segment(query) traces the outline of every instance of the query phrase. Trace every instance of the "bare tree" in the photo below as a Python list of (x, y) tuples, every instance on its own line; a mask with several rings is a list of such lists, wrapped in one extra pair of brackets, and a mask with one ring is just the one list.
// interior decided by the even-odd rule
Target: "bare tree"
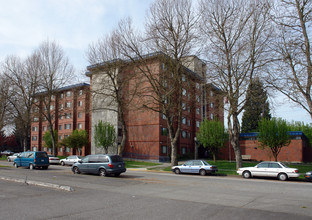
[(38, 86), (40, 93), (36, 94), (38, 101), (33, 104), (40, 109), (40, 116), (44, 119), (42, 120), (47, 120), (49, 129), (52, 139), (52, 153), (56, 155), (56, 148), (54, 127), (56, 108), (55, 101), (55, 97), (57, 90), (63, 87), (74, 79), (74, 72), (73, 68), (61, 47), (55, 42), (45, 41), (39, 47), (34, 53), (34, 59), (39, 64), (34, 66), (38, 69), (34, 70), (39, 73), (40, 79)]
[[(119, 26), (119, 33), (121, 37), (121, 47), (123, 55), (129, 59), (134, 63), (137, 70), (137, 74), (142, 76), (143, 81), (140, 88), (141, 103), (143, 108), (166, 115), (168, 129), (171, 148), (171, 165), (177, 165), (177, 143), (181, 131), (182, 107), (183, 94), (182, 93), (183, 87), (188, 86), (182, 81), (183, 74), (186, 74), (187, 56), (196, 55), (197, 51), (196, 43), (198, 39), (197, 28), (198, 17), (194, 12), (193, 7), (190, 0), (171, 1), (169, 0), (156, 0), (151, 6), (148, 12), (145, 28), (145, 35), (139, 34), (135, 31), (128, 19), (121, 22)], [(159, 71), (159, 66), (152, 65), (150, 58), (155, 58), (161, 63), (163, 68)], [(143, 56), (151, 52), (154, 52), (151, 57)]]
[(8, 98), (10, 105), (10, 116), (14, 121), (16, 128), (20, 129), (22, 146), (25, 152), (29, 148), (28, 144), (30, 141), (31, 118), (34, 96), (38, 88), (39, 74), (37, 70), (38, 64), (38, 60), (35, 55), (31, 55), (23, 62), (19, 57), (13, 56), (7, 57), (4, 63), (4, 72), (9, 82), (9, 86), (7, 91), (9, 92), (9, 98)]
[(9, 108), (9, 104), (8, 100), (9, 96), (9, 85), (8, 81), (5, 76), (1, 74), (0, 77), (1, 82), (0, 87), (0, 132), (2, 132), (5, 126), (9, 124), (8, 120), (8, 116), (7, 112)]
[(312, 70), (311, 47), (311, 36), (312, 14), (312, 0), (282, 0), (276, 4), (276, 10), (274, 11), (273, 18), (277, 26), (277, 32), (279, 35), (275, 44), (275, 54), (278, 61), (272, 66), (271, 73), (271, 77), (268, 81), (273, 87), (285, 95), (292, 101), (300, 106), (312, 116), (312, 99), (311, 95), (312, 83)]
[(269, 37), (268, 33), (269, 9), (269, 4), (265, 1), (221, 0), (202, 0), (200, 4), (202, 19), (200, 24), (204, 42), (207, 42), (206, 54), (208, 62), (208, 69), (207, 78), (226, 93), (226, 97), (229, 103), (227, 107), (228, 114), (227, 119), (230, 138), (230, 142), (233, 147), (235, 154), (237, 168), (242, 166), (242, 162), (241, 151), (239, 141), (240, 129), (239, 114), (243, 111), (246, 98), (246, 92), (252, 79), (259, 71), (262, 66), (267, 62), (264, 55)]
[[(131, 102), (136, 92), (136, 88), (135, 86), (130, 90), (128, 89), (129, 81), (134, 79), (134, 74), (128, 74), (124, 71), (127, 67), (127, 62), (124, 61), (120, 52), (120, 38), (117, 31), (113, 31), (103, 38), (98, 40), (96, 43), (90, 44), (87, 54), (89, 63), (94, 65), (89, 67), (89, 71), (91, 71), (92, 83), (92, 111), (94, 111), (94, 115), (97, 110), (105, 110), (117, 113), (117, 120), (115, 124), (118, 129), (118, 124), (121, 124), (122, 133), (122, 137), (118, 152), (119, 155), (122, 155), (126, 143), (128, 130), (126, 125), (125, 116), (126, 111), (131, 108)], [(115, 120), (112, 117), (106, 120)], [(136, 83), (132, 84), (136, 86)]]

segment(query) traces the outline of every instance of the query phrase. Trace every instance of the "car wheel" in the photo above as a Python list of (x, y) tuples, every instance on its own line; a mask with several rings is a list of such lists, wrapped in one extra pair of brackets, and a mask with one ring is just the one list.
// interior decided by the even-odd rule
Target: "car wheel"
[(246, 178), (250, 178), (251, 177), (251, 173), (248, 171), (244, 171), (243, 173), (243, 177)]
[(30, 164), (29, 167), (30, 170), (33, 170), (34, 169), (34, 165), (32, 164)]
[(119, 175), (122, 173), (117, 173), (113, 174), (115, 175), (115, 177), (121, 176)]
[(73, 169), (73, 173), (76, 174), (80, 174), (80, 171), (78, 167), (74, 167)]
[(65, 165), (64, 161), (62, 161), (61, 164), (63, 167)]
[(181, 173), (180, 169), (177, 168), (174, 170), (175, 174), (180, 174)]
[(199, 171), (199, 173), (201, 176), (205, 176), (206, 174), (206, 170), (202, 169)]
[(280, 173), (278, 176), (278, 179), (282, 181), (283, 181), (287, 180), (288, 176), (284, 173)]
[(107, 176), (107, 174), (106, 170), (102, 168), (102, 169), (99, 170), (99, 175), (102, 176)]
[(15, 163), (13, 164), (15, 168), (18, 168), (18, 165)]

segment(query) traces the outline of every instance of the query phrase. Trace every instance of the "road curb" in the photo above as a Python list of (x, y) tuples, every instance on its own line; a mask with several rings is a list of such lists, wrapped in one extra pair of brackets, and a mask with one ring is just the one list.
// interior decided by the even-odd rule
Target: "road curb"
[(6, 177), (0, 177), (1, 180), (4, 180), (13, 182), (24, 183), (28, 185), (32, 185), (45, 187), (50, 188), (61, 190), (68, 191), (68, 192), (72, 192), (75, 190), (72, 187), (68, 186), (64, 186), (56, 184), (40, 182), (38, 181), (33, 181), (25, 179), (18, 179)]

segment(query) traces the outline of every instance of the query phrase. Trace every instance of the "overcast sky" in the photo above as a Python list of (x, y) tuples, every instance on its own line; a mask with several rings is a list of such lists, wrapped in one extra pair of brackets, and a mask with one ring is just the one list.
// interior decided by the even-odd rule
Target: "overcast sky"
[[(118, 21), (126, 16), (130, 16), (138, 27), (143, 27), (143, 21), (147, 10), (152, 0), (0, 0), (0, 63), (4, 60), (7, 55), (16, 55), (23, 58), (27, 56), (44, 41), (48, 39), (55, 41), (63, 48), (77, 72), (80, 81), (84, 81), (89, 80), (83, 74), (88, 64), (85, 54), (88, 45), (104, 35), (117, 25)], [(289, 121), (303, 121), (308, 124), (312, 122), (308, 114), (304, 111), (290, 103), (279, 94), (274, 103), (275, 107), (271, 111), (272, 115), (276, 117), (281, 117)]]

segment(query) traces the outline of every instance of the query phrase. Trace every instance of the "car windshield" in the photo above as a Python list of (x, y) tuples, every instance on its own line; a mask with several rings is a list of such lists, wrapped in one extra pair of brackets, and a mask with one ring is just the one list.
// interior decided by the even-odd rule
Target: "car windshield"
[(123, 160), (120, 156), (116, 155), (115, 156), (111, 156), (112, 163), (113, 162), (123, 162)]
[(37, 152), (36, 155), (37, 158), (45, 158), (49, 156), (44, 152)]
[(288, 166), (283, 163), (279, 163), (284, 167), (286, 168), (290, 168)]
[(203, 160), (202, 163), (203, 161), (204, 165), (208, 165), (209, 167), (210, 164)]

